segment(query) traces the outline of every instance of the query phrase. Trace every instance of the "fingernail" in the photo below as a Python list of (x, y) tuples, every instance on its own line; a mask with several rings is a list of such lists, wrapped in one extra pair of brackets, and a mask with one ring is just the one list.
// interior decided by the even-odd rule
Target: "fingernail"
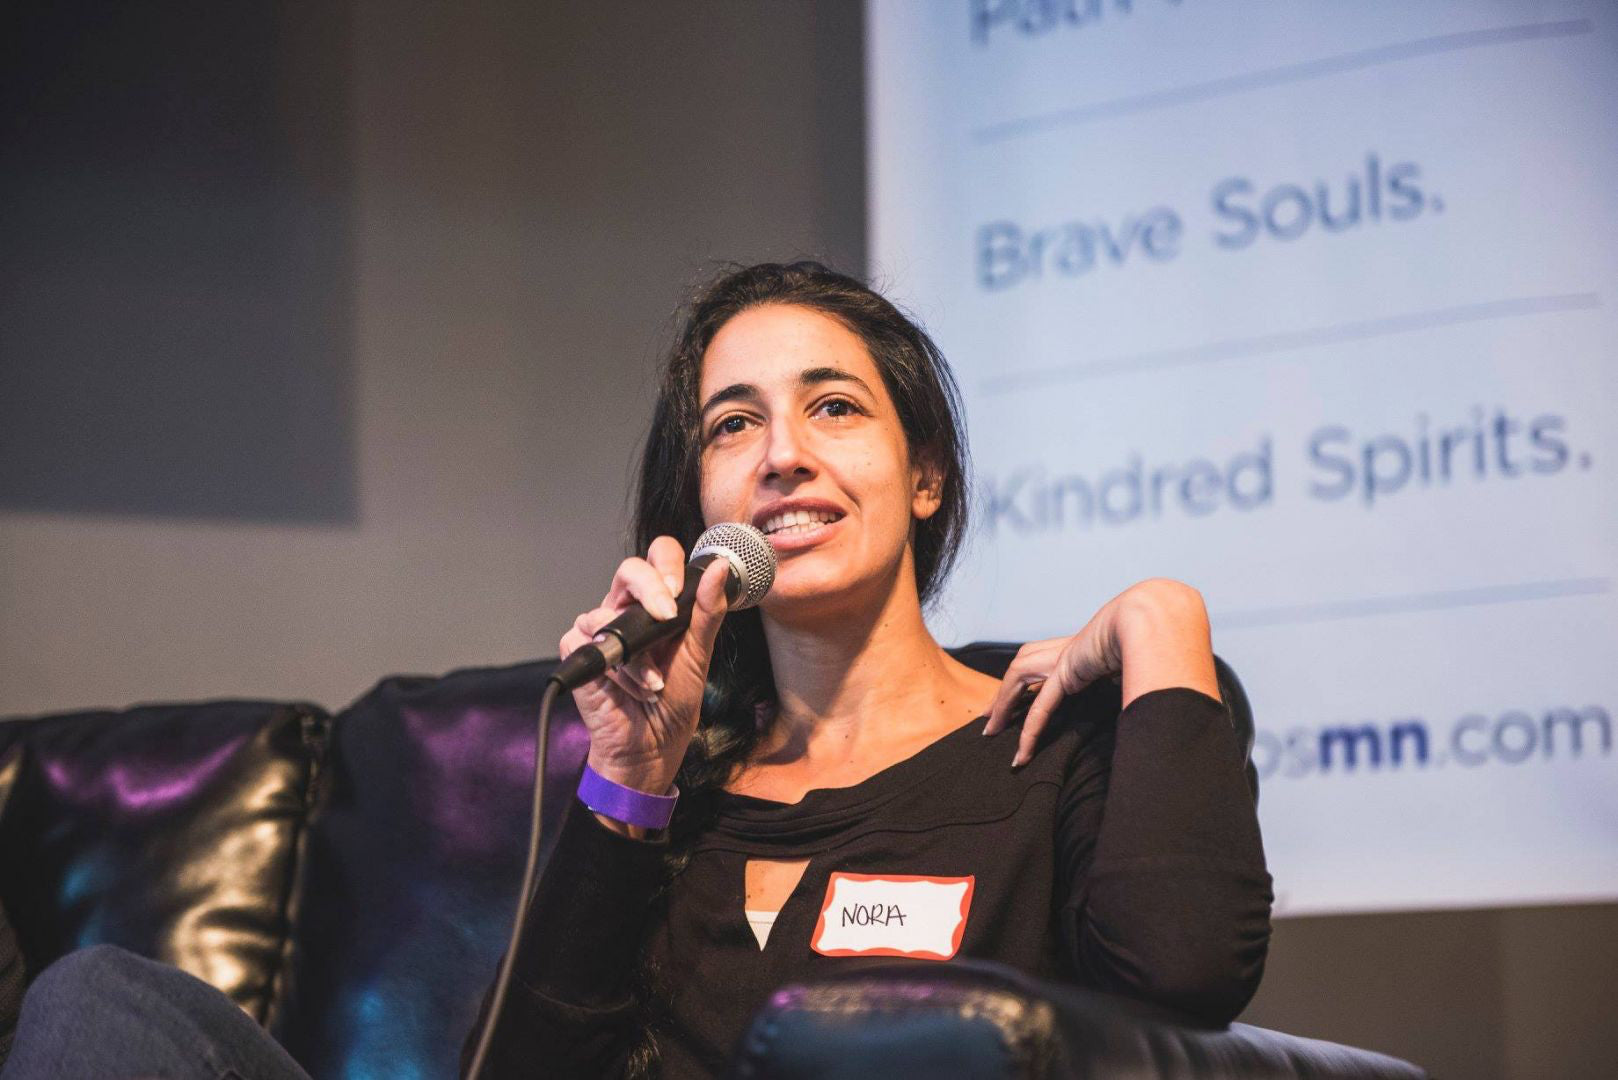
[(644, 680), (647, 687), (654, 692), (659, 692), (663, 690), (665, 686), (663, 678), (655, 671), (648, 671)]
[(671, 593), (678, 595), (682, 588), (683, 583), (680, 578), (673, 575), (666, 575), (665, 581)]
[(677, 614), (677, 607), (673, 600), (665, 598), (660, 598), (655, 606), (658, 617), (662, 619), (673, 619)]
[(1027, 763), (1027, 757), (1023, 752), (1019, 751), (1014, 758), (1012, 764), (1013, 769), (1019, 768), (1023, 766)]

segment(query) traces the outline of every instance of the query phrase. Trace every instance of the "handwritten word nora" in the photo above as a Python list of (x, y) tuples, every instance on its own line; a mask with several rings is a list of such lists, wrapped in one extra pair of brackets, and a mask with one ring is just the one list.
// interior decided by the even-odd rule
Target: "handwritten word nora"
[(905, 922), (905, 914), (896, 904), (855, 904), (843, 906), (841, 910), (841, 926), (897, 925), (903, 926)]

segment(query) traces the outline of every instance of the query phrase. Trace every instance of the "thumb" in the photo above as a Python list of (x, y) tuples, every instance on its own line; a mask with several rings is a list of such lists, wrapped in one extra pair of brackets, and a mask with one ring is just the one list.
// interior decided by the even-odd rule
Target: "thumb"
[(724, 559), (716, 559), (704, 572), (697, 589), (689, 626), (689, 639), (696, 644), (704, 661), (711, 653), (719, 627), (728, 609), (726, 590), (730, 567)]

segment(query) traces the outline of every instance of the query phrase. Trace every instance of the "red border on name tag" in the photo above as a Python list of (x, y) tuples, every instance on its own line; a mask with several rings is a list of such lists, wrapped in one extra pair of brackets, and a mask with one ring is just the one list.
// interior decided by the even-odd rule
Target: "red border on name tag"
[[(922, 875), (868, 874), (834, 872), (829, 876), (825, 897), (811, 940), (811, 949), (822, 955), (837, 957), (876, 956), (929, 959), (942, 961), (950, 959), (957, 953), (963, 939), (970, 905), (975, 887), (975, 877), (939, 877)], [(900, 883), (925, 882), (946, 885), (965, 883), (967, 887), (962, 894), (958, 919), (948, 953), (944, 954), (925, 950), (909, 951), (890, 948), (848, 949), (821, 949), (818, 944), (825, 929), (827, 913), (839, 879), (861, 882), (868, 881), (880, 881)]]

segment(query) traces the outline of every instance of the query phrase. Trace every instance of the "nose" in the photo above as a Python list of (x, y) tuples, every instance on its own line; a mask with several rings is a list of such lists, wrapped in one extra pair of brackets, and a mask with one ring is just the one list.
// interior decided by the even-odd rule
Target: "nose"
[(799, 424), (789, 419), (781, 419), (770, 423), (761, 464), (762, 479), (769, 481), (787, 478), (806, 479), (815, 475), (816, 468), (812, 451), (808, 444), (807, 433), (800, 428)]

